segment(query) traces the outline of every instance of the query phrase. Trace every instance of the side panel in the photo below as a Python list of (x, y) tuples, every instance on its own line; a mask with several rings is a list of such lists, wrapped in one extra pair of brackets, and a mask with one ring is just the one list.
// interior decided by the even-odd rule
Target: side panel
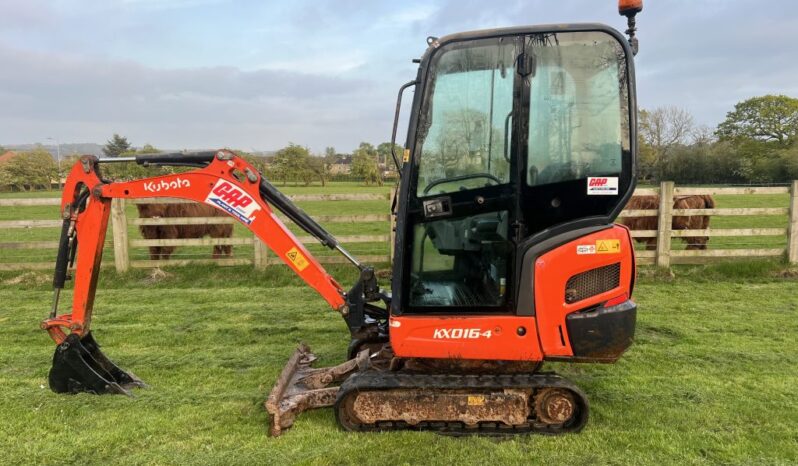
[[(628, 230), (622, 226), (616, 225), (610, 228), (587, 235), (560, 246), (542, 255), (536, 260), (534, 280), (536, 314), (541, 347), (545, 356), (572, 356), (573, 352), (567, 331), (566, 316), (572, 313), (592, 308), (602, 304), (611, 299), (631, 295), (631, 287), (634, 274), (634, 253), (630, 236)], [(569, 303), (566, 299), (566, 285), (573, 276), (595, 269), (620, 263), (618, 286)]]
[(486, 316), (486, 315), (465, 317), (423, 316), (393, 316), (390, 321), (390, 336), (392, 348), (397, 356), (408, 358), (412, 357), (427, 358), (538, 361), (542, 360), (534, 317), (524, 317), (501, 315)]

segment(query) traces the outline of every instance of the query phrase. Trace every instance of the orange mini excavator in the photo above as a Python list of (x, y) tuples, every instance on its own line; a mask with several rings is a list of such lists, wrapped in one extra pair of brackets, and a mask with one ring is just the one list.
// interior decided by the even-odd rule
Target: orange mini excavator
[[(573, 383), (553, 373), (539, 371), (543, 361), (614, 362), (632, 343), (637, 307), (631, 299), (636, 265), (628, 229), (612, 223), (635, 189), (636, 115), (633, 56), (637, 48), (634, 19), (643, 2), (620, 0), (620, 12), (629, 18), (628, 38), (603, 24), (565, 24), (485, 30), (429, 38), (415, 79), (400, 88), (392, 136), (395, 140), (403, 90), (415, 86), (405, 152), (393, 157), (402, 177), (395, 207), (396, 239), (390, 291), (379, 287), (373, 268), (360, 263), (329, 233), (268, 182), (255, 168), (231, 151), (143, 155), (108, 160), (84, 156), (70, 169), (61, 204), (63, 223), (54, 280), (55, 298), (50, 315), (41, 325), (57, 344), (48, 383), (55, 392), (126, 393), (143, 382), (114, 364), (100, 350), (89, 328), (112, 199), (167, 197), (205, 203), (229, 214), (248, 228), (343, 317), (351, 334), (348, 361), (335, 367), (311, 368), (314, 356), (303, 344), (289, 360), (266, 402), (273, 436), (282, 433), (302, 410), (332, 405), (341, 428), (354, 431), (421, 429), (454, 434), (563, 433), (580, 431), (588, 417), (588, 398)], [(349, 291), (340, 286), (277, 217), (276, 209), (326, 246), (341, 252), (361, 273)], [(126, 182), (111, 182), (101, 175), (102, 164), (121, 162), (158, 166), (194, 167), (192, 171)], [(75, 277), (71, 312), (59, 314), (57, 301), (69, 273)]]

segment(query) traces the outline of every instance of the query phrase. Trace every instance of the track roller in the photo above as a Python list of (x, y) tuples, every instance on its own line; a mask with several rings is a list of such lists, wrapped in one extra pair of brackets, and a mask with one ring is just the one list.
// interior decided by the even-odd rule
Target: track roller
[(586, 397), (574, 384), (554, 374), (478, 375), (434, 375), (411, 373), (365, 371), (354, 374), (342, 384), (335, 405), (337, 421), (347, 431), (425, 430), (454, 435), (470, 434), (493, 435), (528, 433), (559, 434), (580, 431), (586, 423), (589, 409)]

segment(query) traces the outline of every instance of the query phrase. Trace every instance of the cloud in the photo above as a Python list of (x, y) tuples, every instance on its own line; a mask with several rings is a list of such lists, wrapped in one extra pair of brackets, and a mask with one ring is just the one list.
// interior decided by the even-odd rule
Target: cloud
[(137, 9), (139, 8), (153, 11), (192, 8), (200, 6), (205, 6), (214, 4), (225, 3), (227, 0), (122, 0), (117, 3), (124, 7)]
[(364, 125), (378, 113), (374, 105), (359, 100), (373, 92), (373, 85), (367, 80), (308, 74), (282, 70), (263, 70), (243, 71), (234, 67), (156, 69), (133, 62), (58, 56), (0, 47), (0, 61), (14, 72), (0, 74), (0, 98), (4, 103), (2, 111), (3, 123), (0, 127), (0, 141), (38, 140), (44, 127), (65, 141), (105, 140), (114, 131), (131, 135), (131, 140), (173, 146), (221, 146), (242, 144), (248, 147), (277, 148), (292, 140), (319, 148), (327, 144), (344, 143), (353, 136), (358, 122)]
[(41, 0), (34, 0), (18, 1), (11, 0), (0, 3), (0, 10), (3, 12), (0, 15), (0, 28), (4, 30), (25, 29), (53, 26), (57, 20), (57, 15), (53, 8), (47, 3)]
[[(347, 151), (363, 140), (384, 141), (390, 133), (397, 87), (416, 74), (410, 59), (422, 55), (425, 37), (481, 28), (565, 22), (603, 22), (623, 31), (626, 25), (611, 0), (571, 0), (562, 3), (549, 0), (410, 0), (400, 4), (359, 0), (295, 0), (291, 2), (227, 2), (223, 0), (36, 0), (0, 2), (0, 143), (31, 142), (56, 133), (64, 141), (105, 141), (112, 132), (126, 133), (135, 142), (148, 142), (170, 148), (228, 145), (269, 149), (294, 141), (319, 150), (330, 144)], [(698, 122), (715, 126), (738, 101), (756, 95), (779, 92), (798, 97), (798, 65), (793, 48), (798, 41), (798, 1), (771, 1), (766, 9), (756, 0), (648, 1), (638, 21), (641, 50), (637, 58), (639, 103), (646, 108), (672, 104), (690, 110)]]

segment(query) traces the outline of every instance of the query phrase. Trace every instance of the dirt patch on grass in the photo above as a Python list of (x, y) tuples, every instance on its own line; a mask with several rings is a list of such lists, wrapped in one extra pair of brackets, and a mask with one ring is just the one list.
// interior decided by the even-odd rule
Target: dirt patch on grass
[(18, 285), (41, 285), (47, 282), (51, 279), (51, 276), (42, 272), (34, 272), (32, 271), (23, 273), (14, 277), (9, 278), (3, 281), (2, 284), (11, 286)]
[(775, 272), (774, 275), (779, 278), (798, 278), (798, 266), (791, 266)]
[(159, 268), (155, 268), (141, 281), (147, 285), (151, 285), (159, 283), (169, 279), (173, 277), (173, 274), (166, 272)]
[(674, 279), (675, 275), (672, 269), (668, 268), (663, 268), (652, 266), (647, 266), (643, 267), (638, 267), (637, 273), (640, 278), (648, 278), (657, 279), (665, 281), (670, 281)]

